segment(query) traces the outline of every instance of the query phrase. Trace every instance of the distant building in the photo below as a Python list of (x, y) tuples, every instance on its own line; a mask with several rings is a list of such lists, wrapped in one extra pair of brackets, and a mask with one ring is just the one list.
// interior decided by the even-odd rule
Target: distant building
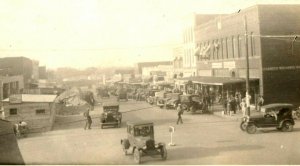
[(173, 62), (171, 61), (157, 61), (155, 62), (140, 62), (136, 64), (136, 70), (137, 74), (142, 74), (143, 68), (154, 67), (156, 67), (160, 65), (172, 65)]
[(47, 131), (52, 129), (52, 126), (54, 122), (55, 114), (55, 105), (54, 101), (56, 97), (56, 95), (43, 95), (23, 94), (19, 94), (17, 95), (12, 95), (8, 98), (2, 101), (5, 114), (5, 119), (12, 122), (12, 123), (16, 123), (20, 121), (21, 120), (25, 121), (28, 125), (30, 131)]
[(36, 78), (38, 77), (37, 64), (28, 58), (24, 57), (7, 57), (3, 58), (0, 58), (0, 75), (5, 76), (13, 76), (22, 75), (24, 79), (24, 85), (26, 88), (30, 87), (30, 84), (35, 82), (37, 81)]
[(39, 69), (39, 79), (47, 79), (47, 77), (46, 66), (40, 66)]
[(10, 95), (14, 94), (18, 94), (22, 92), (24, 88), (24, 81), (23, 76), (19, 76), (21, 75), (17, 76), (0, 76), (0, 100), (2, 100), (9, 97)]
[[(231, 14), (227, 16), (219, 17), (196, 27), (195, 32), (196, 37), (194, 40), (199, 48), (194, 52), (197, 64), (198, 79), (191, 79), (194, 83), (199, 82), (201, 88), (213, 89), (218, 91), (218, 93), (227, 92), (233, 94), (237, 91), (241, 91), (243, 95), (245, 94), (246, 62), (246, 48), (248, 47), (250, 78), (250, 93), (252, 97), (252, 103), (258, 94), (264, 95), (265, 103), (280, 102), (300, 103), (300, 40), (297, 34), (300, 34), (300, 5), (257, 5), (242, 10), (238, 13)], [(248, 45), (245, 45), (245, 20), (247, 24)]]
[(190, 14), (185, 16), (182, 21), (183, 28), (182, 31), (182, 36), (183, 42), (182, 46), (183, 52), (183, 62), (182, 60), (184, 70), (183, 71), (183, 76), (196, 76), (197, 74), (196, 63), (196, 59), (194, 55), (194, 54), (196, 47), (195, 33), (195, 29), (197, 26), (207, 22), (210, 20), (215, 18), (219, 16), (220, 15), (208, 14), (200, 14), (192, 13)]

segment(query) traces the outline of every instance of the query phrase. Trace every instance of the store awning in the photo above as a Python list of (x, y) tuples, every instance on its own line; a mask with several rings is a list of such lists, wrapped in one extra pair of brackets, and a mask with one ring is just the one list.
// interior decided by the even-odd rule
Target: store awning
[[(224, 77), (217, 77), (201, 76), (197, 76), (195, 77), (186, 77), (177, 79), (177, 80), (181, 80), (186, 81), (186, 84), (188, 81), (192, 81), (193, 83), (197, 83), (209, 85), (221, 85), (232, 84), (246, 82), (246, 79), (242, 78), (238, 78)], [(251, 78), (250, 81), (254, 81), (258, 80), (258, 78)]]

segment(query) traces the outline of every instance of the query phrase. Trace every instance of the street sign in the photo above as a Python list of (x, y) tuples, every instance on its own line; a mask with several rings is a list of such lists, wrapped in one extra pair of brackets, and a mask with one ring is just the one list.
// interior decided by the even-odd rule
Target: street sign
[(171, 134), (171, 142), (167, 145), (171, 146), (175, 146), (175, 143), (173, 143), (173, 134), (175, 131), (175, 127), (171, 126), (169, 126), (169, 131)]

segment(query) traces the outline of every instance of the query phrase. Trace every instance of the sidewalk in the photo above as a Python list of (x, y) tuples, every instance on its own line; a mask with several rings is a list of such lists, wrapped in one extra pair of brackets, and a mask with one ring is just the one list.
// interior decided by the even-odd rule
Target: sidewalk
[[(229, 119), (235, 121), (240, 121), (243, 116), (243, 115), (242, 111), (237, 111), (236, 114), (228, 115), (226, 115), (222, 114), (223, 108), (223, 106), (218, 104), (219, 105), (213, 105), (212, 108), (213, 114), (220, 117)], [(250, 108), (250, 114), (252, 115), (256, 115), (261, 113), (255, 110), (255, 106), (253, 105), (251, 105)]]

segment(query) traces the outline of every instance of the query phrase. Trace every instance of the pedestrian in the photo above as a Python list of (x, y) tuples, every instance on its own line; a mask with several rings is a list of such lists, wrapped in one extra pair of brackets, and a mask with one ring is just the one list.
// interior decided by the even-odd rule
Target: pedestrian
[(84, 111), (84, 116), (86, 119), (86, 123), (84, 128), (86, 131), (87, 127), (89, 129), (91, 129), (92, 119), (90, 115), (89, 114), (89, 108), (85, 113)]
[(226, 115), (228, 111), (227, 106), (227, 104), (228, 102), (226, 97), (223, 98), (223, 103), (224, 115)]
[(246, 104), (246, 100), (244, 99), (243, 98), (240, 104), (240, 105), (243, 115), (244, 118), (246, 115), (246, 108), (247, 108)]
[(262, 95), (260, 95), (258, 99), (258, 103), (257, 101), (258, 106), (258, 110), (260, 113), (261, 109), (262, 105), (263, 107), (264, 100)]
[(182, 125), (183, 122), (182, 119), (182, 115), (184, 111), (181, 106), (180, 103), (177, 108), (178, 113), (177, 126), (180, 121)]

